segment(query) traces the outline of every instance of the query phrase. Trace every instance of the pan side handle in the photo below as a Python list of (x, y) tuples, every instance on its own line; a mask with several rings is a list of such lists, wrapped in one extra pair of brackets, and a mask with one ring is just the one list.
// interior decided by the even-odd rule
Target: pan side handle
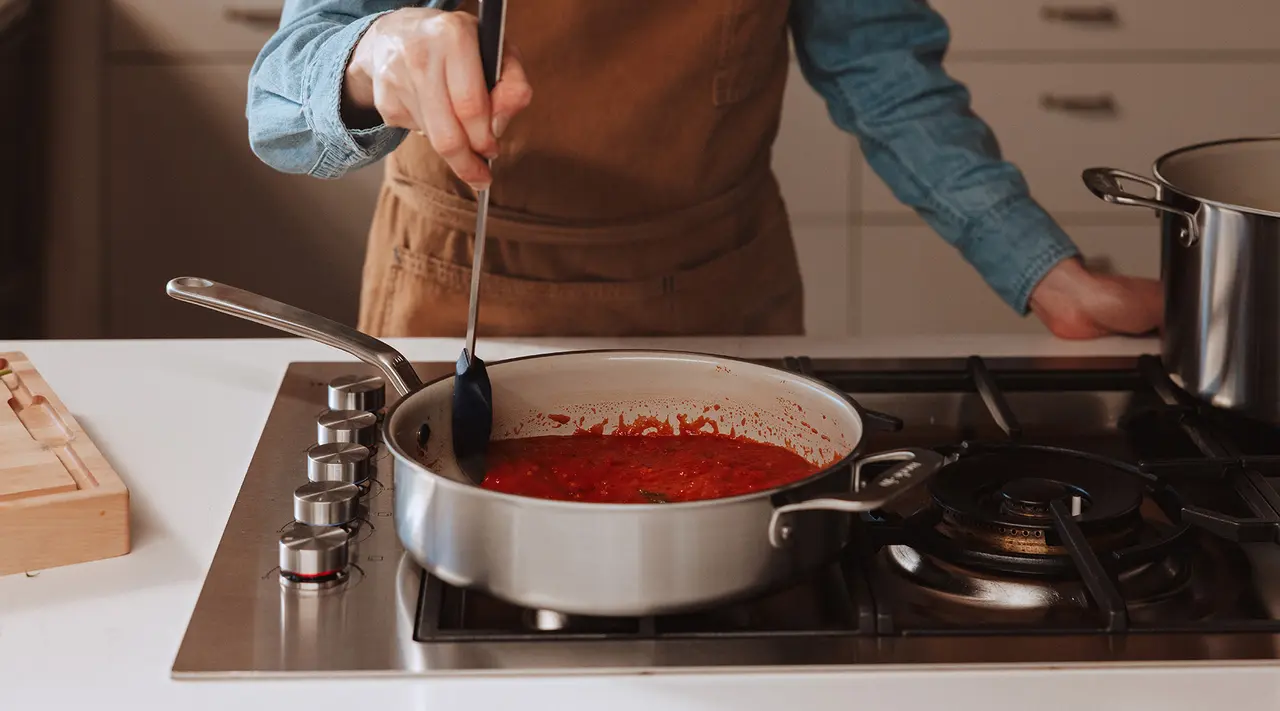
[[(786, 519), (794, 513), (811, 510), (831, 510), (849, 513), (860, 513), (881, 508), (902, 494), (929, 479), (950, 461), (939, 452), (918, 448), (906, 448), (864, 456), (853, 463), (853, 491), (847, 494), (812, 499), (778, 507), (771, 516), (768, 533), (770, 544), (776, 548), (784, 546), (791, 533), (791, 528)], [(871, 482), (863, 483), (861, 477), (862, 468), (869, 463), (901, 461)]]
[(1200, 232), (1197, 219), (1194, 214), (1156, 198), (1143, 197), (1127, 191), (1121, 187), (1119, 180), (1123, 179), (1139, 183), (1158, 191), (1160, 186), (1151, 179), (1129, 172), (1113, 168), (1090, 168), (1083, 171), (1082, 178), (1085, 185), (1095, 196), (1107, 202), (1118, 205), (1144, 207), (1160, 212), (1165, 212), (1181, 216), (1187, 224), (1182, 240), (1184, 246), (1192, 246), (1199, 240)]
[(270, 327), (342, 350), (380, 369), (389, 382), (402, 397), (420, 388), (423, 384), (412, 365), (404, 356), (389, 345), (373, 337), (322, 316), (237, 288), (198, 277), (179, 277), (169, 281), (165, 290), (170, 297)]

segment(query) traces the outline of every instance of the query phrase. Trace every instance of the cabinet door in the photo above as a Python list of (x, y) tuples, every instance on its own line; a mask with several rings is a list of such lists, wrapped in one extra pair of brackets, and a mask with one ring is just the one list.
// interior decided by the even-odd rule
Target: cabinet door
[(110, 68), (105, 220), (107, 331), (111, 337), (256, 337), (280, 335), (276, 331), (168, 298), (163, 287), (171, 277), (200, 276), (252, 290), (354, 325), (366, 236), (383, 170), (377, 165), (335, 181), (278, 173), (261, 162), (249, 149), (244, 109), (248, 63), (235, 65), (119, 66)]
[(796, 61), (792, 57), (778, 135), (772, 149), (772, 164), (791, 218), (798, 223), (846, 224), (849, 215), (858, 163), (855, 138), (834, 125), (822, 97), (804, 80)]
[[(1110, 205), (1093, 196), (1083, 185), (1080, 172), (1087, 167), (1110, 166), (1150, 176), (1152, 162), (1164, 153), (1192, 143), (1244, 135), (1271, 135), (1280, 123), (1280, 84), (1274, 64), (1254, 63), (1227, 64), (1083, 63), (992, 63), (976, 61), (949, 61), (947, 70), (971, 89), (975, 111), (991, 125), (1007, 158), (1022, 169), (1036, 198), (1061, 219), (1088, 213), (1109, 223), (1141, 221), (1142, 211)], [(862, 208), (865, 212), (902, 213), (907, 211), (863, 161)]]
[(806, 335), (818, 337), (844, 337), (849, 335), (850, 320), (852, 308), (851, 273), (851, 242), (847, 225), (809, 225), (797, 224), (792, 227), (804, 288)]
[(279, 25), (285, 0), (110, 0), (109, 49), (114, 52), (139, 52), (169, 54), (198, 55), (237, 53), (256, 54)]
[(1071, 50), (1209, 50), (1280, 50), (1280, 34), (1274, 31), (1280, 19), (1280, 5), (1271, 0), (1061, 0), (930, 0), (930, 4), (947, 19), (953, 38), (952, 48), (959, 52)]
[[(967, 264), (958, 253), (927, 227), (869, 227), (862, 229), (857, 270), (861, 325), (860, 335), (999, 334), (1048, 333), (1035, 316), (1020, 317), (995, 295), (972, 267)], [(1146, 226), (1097, 226), (1072, 228), (1070, 232), (1088, 261), (1102, 269), (1135, 276), (1158, 277), (1161, 263), (1157, 221), (1153, 220)]]

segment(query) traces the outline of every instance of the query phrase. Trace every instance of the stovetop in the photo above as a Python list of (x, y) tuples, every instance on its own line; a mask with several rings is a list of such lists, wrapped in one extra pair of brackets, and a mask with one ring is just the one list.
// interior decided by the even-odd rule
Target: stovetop
[[(337, 675), (642, 673), (757, 669), (1017, 666), (1272, 662), (1280, 657), (1280, 431), (1193, 402), (1165, 377), (1156, 357), (1120, 358), (821, 360), (798, 357), (761, 362), (817, 376), (849, 392), (884, 425), (869, 432), (866, 452), (909, 446), (938, 448), (956, 461), (906, 500), (854, 522), (859, 534), (842, 560), (781, 592), (699, 613), (635, 619), (572, 618), (514, 607), (483, 594), (452, 587), (423, 572), (407, 557), (394, 534), (390, 453), (373, 448), (371, 477), (357, 486), (360, 505), (354, 522), (343, 527), (348, 577), (329, 582), (281, 571), (281, 540), (295, 531), (294, 491), (309, 481), (308, 454), (326, 430), (316, 425), (338, 376), (377, 374), (366, 365), (347, 362), (291, 364), (283, 380), (173, 666), (174, 677)], [(452, 363), (419, 363), (424, 379), (451, 373)]]

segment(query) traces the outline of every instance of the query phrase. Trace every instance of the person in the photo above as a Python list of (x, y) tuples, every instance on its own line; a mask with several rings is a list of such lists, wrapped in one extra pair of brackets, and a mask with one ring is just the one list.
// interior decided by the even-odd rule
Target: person
[(823, 97), (834, 124), (857, 137), (868, 163), (899, 200), (913, 208), (1019, 315), (1033, 314), (1063, 339), (1147, 333), (1161, 326), (1161, 291), (1156, 281), (1089, 272), (1075, 243), (1033, 198), (1020, 170), (1002, 157), (992, 130), (972, 111), (967, 88), (942, 69), (950, 32), (944, 19), (923, 0), (645, 0), (508, 0), (501, 79), (490, 93), (481, 72), (475, 5), (446, 0), (422, 3), (393, 0), (288, 0), (280, 24), (251, 66), (246, 107), (252, 151), (276, 170), (331, 180), (381, 161), (386, 171), (365, 246), (358, 328), (375, 336), (458, 336), (465, 332), (477, 187), (489, 186), (492, 201), (483, 271), (479, 332), (488, 336), (631, 336), (803, 334), (803, 287), (784, 202), (770, 166), (792, 45), (804, 80)]

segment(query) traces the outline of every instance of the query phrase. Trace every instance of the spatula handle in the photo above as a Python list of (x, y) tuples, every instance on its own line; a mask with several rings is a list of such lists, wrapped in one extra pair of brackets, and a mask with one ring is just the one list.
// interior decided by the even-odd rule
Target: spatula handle
[(505, 0), (481, 0), (479, 15), (479, 40), (482, 66), (486, 82), (491, 92), (500, 79), (505, 26)]

